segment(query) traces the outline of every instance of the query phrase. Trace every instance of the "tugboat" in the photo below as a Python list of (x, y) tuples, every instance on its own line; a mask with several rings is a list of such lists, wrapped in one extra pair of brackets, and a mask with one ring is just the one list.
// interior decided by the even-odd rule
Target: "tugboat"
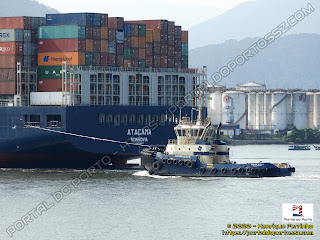
[(254, 163), (238, 164), (229, 160), (229, 147), (223, 142), (219, 140), (221, 122), (218, 127), (216, 137), (214, 138), (215, 130), (208, 119), (202, 121), (201, 113), (202, 109), (201, 104), (199, 100), (198, 115), (197, 121), (193, 122), (191, 118), (183, 117), (174, 129), (177, 139), (169, 139), (167, 146), (151, 146), (150, 148), (142, 150), (141, 155), (141, 164), (148, 171), (150, 175), (173, 176), (198, 177), (236, 177), (249, 178), (274, 177), (291, 176), (295, 169), (287, 163)]
[(302, 145), (292, 145), (288, 147), (288, 150), (311, 150), (310, 146)]

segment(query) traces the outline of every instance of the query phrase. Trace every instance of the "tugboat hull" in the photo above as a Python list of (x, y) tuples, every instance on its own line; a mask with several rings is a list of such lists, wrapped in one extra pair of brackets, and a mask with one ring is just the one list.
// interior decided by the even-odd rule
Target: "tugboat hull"
[(288, 164), (255, 163), (239, 164), (207, 164), (201, 163), (198, 157), (188, 156), (164, 155), (158, 158), (157, 153), (152, 154), (142, 154), (141, 159), (141, 163), (151, 175), (172, 176), (195, 177), (228, 177), (249, 178), (272, 177), (278, 177), (291, 176), (295, 169)]

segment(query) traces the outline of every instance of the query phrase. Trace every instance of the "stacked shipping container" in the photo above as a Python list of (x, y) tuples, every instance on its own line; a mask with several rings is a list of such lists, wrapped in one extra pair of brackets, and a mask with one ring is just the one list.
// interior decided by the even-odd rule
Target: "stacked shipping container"
[[(146, 25), (146, 32), (145, 39), (146, 43), (145, 48), (145, 53), (146, 58), (145, 65), (146, 67), (163, 68), (188, 68), (188, 31), (181, 31), (181, 26), (175, 26), (175, 23), (170, 21), (164, 20), (140, 20), (136, 21), (126, 21), (125, 26), (128, 24), (135, 25), (133, 24)], [(134, 40), (132, 36), (131, 41)]]
[(47, 26), (39, 28), (38, 55), (39, 66), (38, 69), (38, 91), (62, 91), (62, 63), (66, 61), (69, 66), (87, 65), (104, 66), (108, 65), (109, 40), (108, 21), (108, 14), (86, 13), (72, 13), (70, 14), (49, 14), (46, 16)]
[(17, 62), (19, 62), (26, 68), (37, 67), (37, 28), (45, 24), (45, 18), (33, 17), (2, 17), (0, 20), (0, 95), (12, 95), (16, 93), (16, 89), (15, 85), (17, 74)]

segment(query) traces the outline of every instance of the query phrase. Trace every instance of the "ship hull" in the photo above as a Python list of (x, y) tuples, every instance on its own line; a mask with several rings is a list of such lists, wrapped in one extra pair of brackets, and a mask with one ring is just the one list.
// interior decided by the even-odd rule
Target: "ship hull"
[[(103, 159), (106, 164), (102, 164), (104, 169), (117, 166), (121, 167), (125, 166), (128, 159), (138, 158), (142, 148), (139, 144), (144, 146), (159, 143), (166, 144), (168, 138), (173, 138), (174, 134), (173, 127), (176, 122), (164, 122), (148, 120), (143, 123), (137, 121), (124, 123), (106, 123), (106, 119), (101, 119), (101, 116), (106, 116), (112, 114), (113, 118), (126, 116), (128, 118), (132, 114), (151, 117), (171, 114), (168, 107), (134, 106), (83, 106), (51, 107), (37, 106), (39, 107), (4, 107), (0, 108), (0, 168), (78, 168), (85, 169), (90, 167)], [(60, 120), (59, 126), (52, 127), (49, 123), (48, 119), (53, 116), (57, 116)], [(190, 113), (190, 109), (186, 108), (181, 111), (184, 114)], [(32, 118), (39, 120), (36, 125)], [(115, 140), (120, 142), (111, 142)]]

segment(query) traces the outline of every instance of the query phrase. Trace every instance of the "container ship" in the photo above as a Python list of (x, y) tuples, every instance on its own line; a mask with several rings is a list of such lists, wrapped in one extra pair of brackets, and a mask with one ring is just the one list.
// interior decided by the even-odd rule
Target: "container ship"
[(204, 72), (196, 69), (190, 69), (188, 65), (188, 32), (183, 30), (172, 21), (158, 20), (124, 21), (123, 17), (110, 17), (106, 14), (90, 13), (72, 13), (68, 14), (47, 14), (45, 18), (33, 17), (0, 17), (0, 168), (87, 168), (107, 156), (112, 166), (124, 166), (129, 158), (138, 157), (143, 145), (164, 144), (174, 136), (173, 127), (183, 115), (190, 116), (195, 100), (193, 92)]

